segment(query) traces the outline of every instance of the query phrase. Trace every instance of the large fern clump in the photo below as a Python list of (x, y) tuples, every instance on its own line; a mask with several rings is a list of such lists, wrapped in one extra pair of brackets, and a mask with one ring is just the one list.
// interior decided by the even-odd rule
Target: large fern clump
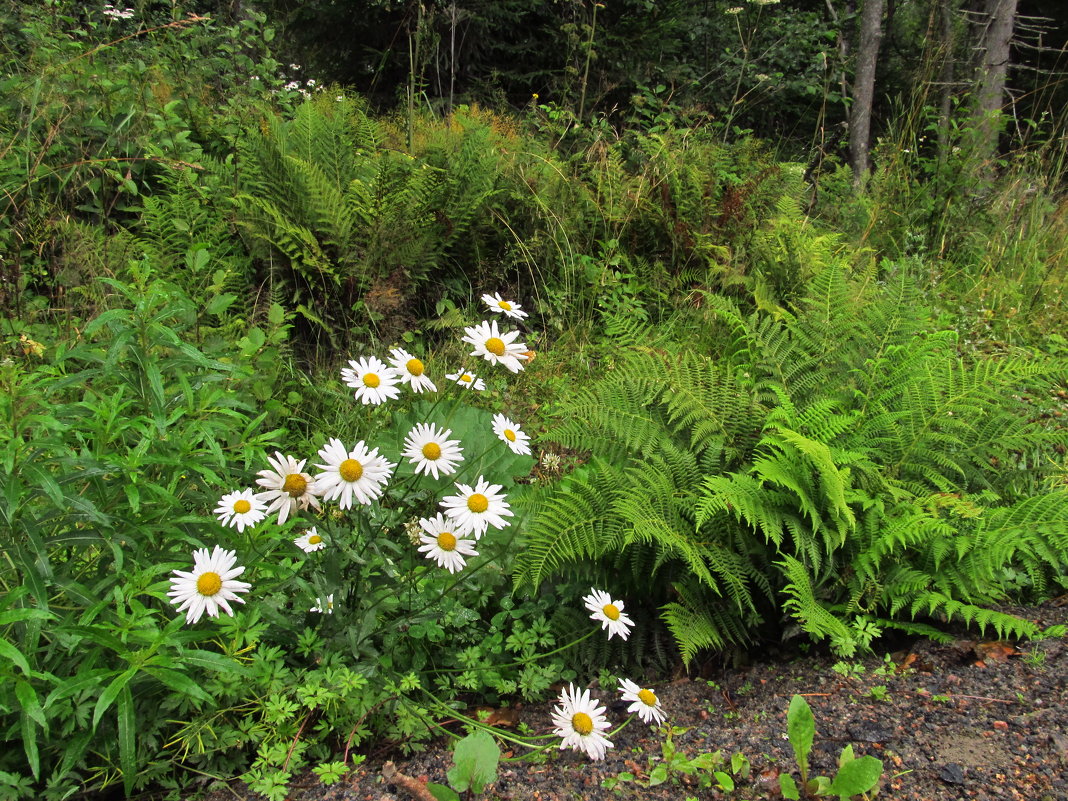
[(846, 655), (866, 646), (887, 626), (939, 635), (938, 623), (956, 619), (1008, 636), (1035, 636), (1033, 624), (991, 608), (1006, 597), (1006, 576), (1026, 574), (1038, 593), (1062, 576), (1068, 560), (1068, 491), (1046, 474), (1054, 467), (1043, 455), (1068, 439), (1028, 419), (1014, 395), (1022, 388), (1065, 376), (1066, 364), (1017, 356), (962, 355), (953, 334), (929, 331), (926, 314), (904, 273), (879, 284), (869, 275), (852, 280), (840, 265), (819, 273), (792, 311), (745, 313), (729, 300), (709, 295), (702, 309), (722, 345), (715, 355), (699, 354), (683, 343), (620, 346), (603, 378), (560, 405), (552, 438), (590, 455), (587, 465), (541, 493), (515, 577), (518, 588), (534, 587), (592, 564), (611, 564), (619, 590), (656, 605), (688, 663), (700, 649), (749, 642), (788, 622)]
[(364, 332), (374, 310), (368, 296), (407, 296), (441, 267), (451, 247), (464, 235), (495, 194), (497, 169), (489, 129), (473, 123), (465, 128), (453, 153), (417, 157), (385, 146), (382, 128), (355, 102), (322, 95), (300, 106), (291, 120), (267, 118), (258, 129), (248, 131), (240, 144), (238, 220), (266, 268), (276, 298), (338, 344), (352, 328)]

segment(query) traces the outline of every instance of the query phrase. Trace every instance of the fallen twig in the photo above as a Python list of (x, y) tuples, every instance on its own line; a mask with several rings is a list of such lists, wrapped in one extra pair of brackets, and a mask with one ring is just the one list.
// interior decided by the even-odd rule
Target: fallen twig
[(398, 771), (392, 761), (386, 761), (381, 770), (381, 774), (386, 781), (402, 788), (418, 801), (437, 801), (422, 782)]

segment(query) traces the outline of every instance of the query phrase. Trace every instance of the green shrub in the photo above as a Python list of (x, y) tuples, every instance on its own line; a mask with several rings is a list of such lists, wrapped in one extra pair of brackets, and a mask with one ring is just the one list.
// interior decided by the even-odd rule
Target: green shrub
[(749, 642), (759, 634), (757, 626), (790, 616), (813, 638), (827, 638), (844, 655), (867, 646), (884, 626), (936, 634), (938, 629), (912, 622), (937, 616), (993, 627), (1001, 636), (1034, 636), (1034, 625), (989, 608), (1006, 597), (1005, 567), (1028, 574), (1037, 588), (1047, 587), (1068, 561), (1068, 493), (1046, 482), (1049, 465), (1036, 455), (1045, 447), (1064, 444), (1068, 435), (1030, 420), (1014, 395), (1021, 387), (1064, 378), (1065, 364), (1026, 356), (960, 358), (952, 334), (926, 332), (927, 320), (905, 273), (899, 272), (884, 286), (847, 280), (839, 267), (819, 274), (793, 313), (746, 315), (724, 298), (706, 297), (710, 323), (724, 327), (725, 344), (714, 358), (669, 342), (617, 348), (605, 376), (558, 406), (552, 436), (566, 446), (590, 453), (590, 464), (537, 495), (514, 578), (520, 589), (608, 564), (617, 576), (615, 589), (657, 603), (687, 662), (702, 648)]

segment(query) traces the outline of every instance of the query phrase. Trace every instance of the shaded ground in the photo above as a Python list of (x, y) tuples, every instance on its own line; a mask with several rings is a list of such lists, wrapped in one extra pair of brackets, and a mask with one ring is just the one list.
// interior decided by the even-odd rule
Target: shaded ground
[[(481, 797), (493, 801), (569, 801), (583, 799), (778, 799), (778, 771), (797, 772), (786, 734), (786, 711), (793, 694), (805, 695), (816, 717), (816, 741), (811, 758), (813, 774), (833, 775), (841, 748), (851, 743), (857, 755), (872, 754), (885, 763), (880, 798), (908, 800), (1005, 799), (1068, 801), (1068, 639), (1023, 644), (1019, 649), (1005, 643), (960, 640), (949, 646), (918, 641), (890, 659), (869, 658), (854, 663), (847, 676), (834, 658), (814, 656), (726, 671), (709, 679), (684, 679), (656, 687), (672, 724), (686, 730), (674, 737), (674, 746), (689, 758), (705, 752), (744, 753), (753, 770), (731, 795), (701, 784), (699, 778), (674, 773), (666, 783), (649, 788), (649, 771), (662, 760), (662, 734), (636, 721), (613, 737), (614, 745), (604, 762), (592, 763), (581, 754), (554, 750), (543, 763), (515, 762), (502, 764), (497, 782)], [(381, 777), (382, 759), (368, 763), (332, 787), (322, 786), (311, 773), (294, 786), (288, 801), (403, 801), (417, 796)], [(440, 741), (410, 759), (394, 758), (398, 771), (417, 780), (444, 783), (451, 760), (446, 741)], [(1037, 608), (1011, 610), (1044, 626), (1068, 622), (1068, 598)], [(519, 709), (518, 719), (540, 734), (550, 731), (549, 703)], [(211, 801), (259, 798), (238, 785), (211, 796)], [(615, 691), (595, 690), (597, 697), (614, 704)], [(611, 719), (621, 719), (625, 709), (610, 709)]]

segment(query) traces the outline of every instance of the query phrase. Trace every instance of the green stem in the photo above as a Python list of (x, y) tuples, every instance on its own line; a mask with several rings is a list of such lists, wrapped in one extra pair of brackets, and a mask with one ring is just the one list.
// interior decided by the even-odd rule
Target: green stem
[(590, 28), (590, 34), (586, 46), (586, 56), (581, 88), (580, 105), (578, 116), (580, 121), (584, 116), (588, 78), (592, 54), (596, 27), (597, 9), (601, 6), (596, 0), (593, 4), (593, 10)]

